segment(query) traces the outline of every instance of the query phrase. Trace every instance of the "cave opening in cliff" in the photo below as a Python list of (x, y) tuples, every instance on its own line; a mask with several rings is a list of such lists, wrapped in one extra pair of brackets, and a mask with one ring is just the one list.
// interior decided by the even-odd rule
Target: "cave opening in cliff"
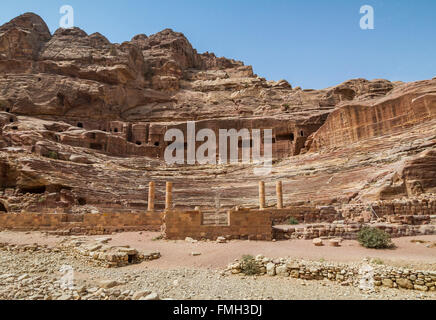
[(77, 123), (77, 127), (82, 128), (83, 128), (83, 123), (79, 122)]
[(301, 138), (302, 137), (304, 137), (304, 131), (300, 131)]
[(136, 145), (141, 146), (142, 144), (142, 142), (138, 141), (137, 140)]
[(83, 206), (87, 204), (86, 199), (81, 197), (82, 198), (78, 198), (78, 204), (81, 206)]
[(5, 206), (1, 201), (0, 204), (0, 212), (8, 212)]
[(103, 148), (101, 144), (97, 143), (91, 143), (90, 146), (91, 149), (98, 150), (102, 150)]
[(294, 141), (295, 138), (293, 133), (289, 134), (291, 135), (286, 134), (282, 135), (279, 135), (275, 138), (277, 138), (277, 141), (286, 141), (291, 140), (289, 141)]
[(159, 147), (160, 145), (160, 143), (159, 142), (155, 142), (154, 145), (155, 147)]
[(115, 128), (114, 131), (116, 133), (120, 132), (119, 131), (118, 128)]
[(128, 263), (131, 264), (132, 264), (135, 258), (135, 255), (128, 255)]
[(10, 112), (10, 108), (6, 108), (6, 112), (9, 113)]
[(59, 92), (58, 94), (57, 92), (57, 97), (60, 104), (61, 105), (63, 106), (65, 102), (65, 97), (63, 93)]
[(18, 130), (18, 126), (14, 126), (13, 125), (12, 130)]
[(11, 124), (12, 123), (14, 122), (14, 119), (12, 118), (9, 119)]
[(27, 187), (24, 187), (20, 188), (20, 191), (24, 194), (28, 193), (31, 194), (44, 194), (46, 191), (46, 186), (31, 186)]

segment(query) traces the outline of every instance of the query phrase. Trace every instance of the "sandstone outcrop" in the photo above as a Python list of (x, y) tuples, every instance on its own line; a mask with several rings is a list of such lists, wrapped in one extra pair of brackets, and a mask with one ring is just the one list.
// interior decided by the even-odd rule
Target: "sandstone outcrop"
[(400, 131), (406, 130), (416, 125), (429, 121), (434, 120), (436, 113), (436, 94), (434, 94), (436, 87), (434, 80), (429, 80), (403, 85), (396, 88), (383, 98), (375, 101), (371, 100), (364, 102), (359, 99), (343, 105), (339, 107), (331, 113), (325, 123), (312, 137), (311, 149), (315, 151), (324, 148), (335, 147), (352, 143), (357, 143), (365, 139), (393, 134)]

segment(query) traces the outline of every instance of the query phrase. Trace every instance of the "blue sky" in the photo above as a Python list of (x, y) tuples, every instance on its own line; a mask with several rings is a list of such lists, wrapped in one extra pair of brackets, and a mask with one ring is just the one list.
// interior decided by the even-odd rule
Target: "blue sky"
[[(152, 34), (166, 28), (171, 28), (184, 34), (199, 52), (211, 51), (217, 55), (244, 61), (248, 65), (253, 65), (255, 73), (270, 80), (286, 79), (294, 86), (319, 89), (338, 84), (348, 79), (361, 77), (369, 79), (384, 78), (391, 80), (414, 81), (436, 77), (436, 0), (430, 0), (228, 0), (126, 0), (122, 1), (96, 0), (15, 0), (0, 2), (0, 25), (25, 12), (35, 12), (45, 20), (52, 32), (58, 28), (61, 15), (58, 11), (62, 5), (72, 5), (75, 15), (75, 25), (89, 33), (100, 32), (113, 42), (123, 42), (140, 33)], [(361, 15), (359, 11), (362, 5), (372, 5), (375, 11), (375, 30), (361, 30), (359, 26)]]

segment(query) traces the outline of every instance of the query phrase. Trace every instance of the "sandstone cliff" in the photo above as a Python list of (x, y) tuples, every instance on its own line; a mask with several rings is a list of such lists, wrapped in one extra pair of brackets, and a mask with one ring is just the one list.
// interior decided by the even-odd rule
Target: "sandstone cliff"
[[(140, 34), (121, 44), (112, 44), (100, 33), (90, 35), (78, 28), (58, 30), (52, 35), (43, 20), (35, 14), (27, 13), (0, 26), (0, 210), (11, 212), (56, 210), (72, 213), (82, 211), (124, 211), (145, 210), (147, 199), (147, 185), (150, 180), (157, 181), (157, 207), (163, 208), (163, 184), (168, 179), (175, 183), (175, 202), (181, 208), (200, 206), (206, 210), (219, 211), (237, 205), (256, 206), (258, 176), (253, 176), (252, 165), (202, 166), (166, 166), (161, 156), (168, 143), (163, 140), (164, 131), (174, 127), (183, 128), (186, 121), (196, 121), (198, 128), (225, 129), (236, 128), (263, 129), (272, 128), (275, 164), (271, 176), (262, 179), (269, 181), (284, 180), (285, 205), (307, 203), (338, 206), (387, 199), (434, 197), (436, 176), (435, 150), (436, 124), (436, 79), (409, 83), (356, 79), (322, 90), (305, 90), (293, 87), (285, 80), (269, 81), (254, 74), (252, 68), (239, 61), (217, 57), (212, 53), (198, 54), (183, 34), (167, 29), (150, 36)], [(274, 186), (267, 188), (269, 204), (274, 205)]]

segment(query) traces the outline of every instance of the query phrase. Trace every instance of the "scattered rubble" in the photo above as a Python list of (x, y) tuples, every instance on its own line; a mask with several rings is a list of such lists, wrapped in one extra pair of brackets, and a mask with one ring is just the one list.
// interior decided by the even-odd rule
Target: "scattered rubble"
[(70, 237), (72, 238), (67, 238), (60, 242), (58, 247), (71, 253), (74, 257), (83, 258), (92, 263), (109, 268), (112, 267), (122, 267), (131, 264), (135, 264), (160, 258), (160, 253), (156, 251), (152, 252), (139, 252), (135, 249), (131, 248), (128, 246), (111, 246), (106, 244), (111, 238), (101, 238), (94, 241), (88, 239), (84, 237)]
[(13, 245), (5, 243), (0, 243), (0, 250), (12, 252), (32, 252), (57, 253), (61, 252), (66, 253), (75, 258), (78, 258), (93, 265), (109, 268), (114, 267), (121, 267), (133, 264), (137, 264), (145, 261), (149, 261), (159, 259), (161, 255), (158, 251), (144, 252), (140, 252), (128, 246), (111, 246), (106, 244), (111, 238), (103, 238), (94, 240), (90, 240), (83, 237), (72, 237), (63, 239), (56, 247), (50, 248), (46, 245), (41, 246), (37, 244), (27, 245)]

